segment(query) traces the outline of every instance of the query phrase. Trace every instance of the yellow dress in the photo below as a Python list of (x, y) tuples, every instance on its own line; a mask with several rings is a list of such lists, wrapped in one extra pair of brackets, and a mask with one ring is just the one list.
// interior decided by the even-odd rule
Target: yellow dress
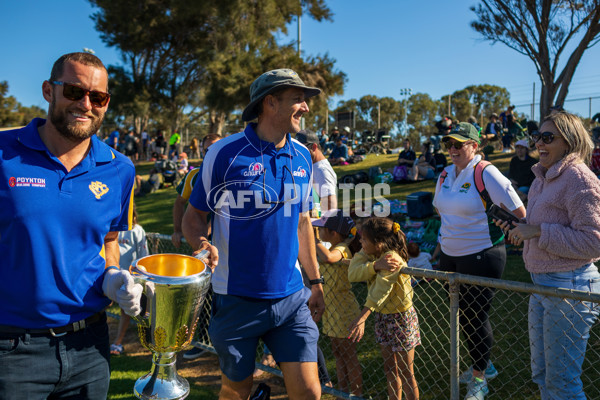
[[(323, 285), (324, 297), (326, 307), (322, 319), (322, 332), (329, 337), (342, 338), (347, 338), (349, 334), (348, 327), (358, 315), (360, 311), (359, 305), (351, 289), (351, 285), (348, 279), (348, 266), (341, 263), (336, 263), (330, 264), (320, 263), (320, 270), (325, 280), (325, 284)], [(352, 255), (346, 243), (340, 243), (329, 251), (339, 250), (344, 259), (349, 259)]]

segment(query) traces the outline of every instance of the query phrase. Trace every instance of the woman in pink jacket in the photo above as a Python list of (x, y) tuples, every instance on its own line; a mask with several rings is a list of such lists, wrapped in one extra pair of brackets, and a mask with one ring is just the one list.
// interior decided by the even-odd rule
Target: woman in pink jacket
[[(600, 292), (600, 275), (594, 263), (600, 258), (600, 181), (588, 167), (593, 147), (592, 141), (578, 116), (559, 110), (546, 117), (539, 131), (531, 135), (540, 156), (539, 163), (531, 167), (536, 177), (530, 189), (526, 223), (516, 225), (509, 233), (508, 239), (515, 244), (524, 243), (523, 257), (534, 284), (593, 292)], [(590, 329), (599, 314), (594, 304), (533, 294), (530, 298), (529, 309), (529, 327), (532, 375), (533, 381), (539, 385), (542, 399), (585, 399), (581, 378), (582, 367)]]

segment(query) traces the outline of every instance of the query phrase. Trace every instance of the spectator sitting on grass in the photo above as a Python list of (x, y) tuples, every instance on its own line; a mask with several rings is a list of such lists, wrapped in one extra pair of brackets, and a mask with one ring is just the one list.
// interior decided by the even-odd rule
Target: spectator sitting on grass
[(444, 168), (448, 165), (448, 162), (446, 156), (442, 153), (440, 148), (434, 148), (434, 154), (433, 154), (436, 164), (436, 176), (438, 175), (437, 174), (442, 172)]
[(159, 189), (161, 185), (161, 177), (154, 168), (150, 172), (149, 179), (145, 180), (139, 175), (135, 175), (134, 197), (142, 197), (147, 194), (152, 193)]
[(183, 152), (179, 155), (178, 162), (178, 173), (182, 176), (184, 176), (188, 171), (189, 173), (189, 166), (187, 154)]
[(335, 140), (336, 145), (333, 149), (329, 157), (329, 162), (330, 160), (331, 165), (346, 165), (349, 156), (348, 153), (348, 148), (342, 141), (341, 137), (337, 136), (339, 137)]
[(414, 161), (412, 168), (408, 172), (408, 179), (415, 181), (430, 179), (434, 179), (435, 175), (436, 165), (436, 161), (434, 155), (430, 152), (430, 148), (431, 144), (428, 142), (422, 143), (422, 154), (418, 159)]
[(404, 144), (404, 149), (399, 155), (397, 162), (397, 166), (406, 166), (407, 168), (411, 168), (416, 158), (416, 153), (412, 150), (411, 145), (409, 139), (405, 139)]
[(516, 155), (511, 159), (508, 176), (514, 188), (522, 201), (526, 201), (530, 186), (536, 177), (531, 169), (531, 167), (539, 161), (529, 155), (529, 148), (528, 141), (524, 139), (515, 142), (515, 149)]

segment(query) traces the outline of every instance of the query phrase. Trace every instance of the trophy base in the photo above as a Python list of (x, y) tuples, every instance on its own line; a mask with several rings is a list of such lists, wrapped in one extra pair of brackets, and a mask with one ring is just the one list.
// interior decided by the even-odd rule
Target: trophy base
[(168, 355), (153, 353), (153, 365), (151, 371), (137, 380), (134, 386), (134, 394), (136, 398), (148, 400), (175, 400), (184, 399), (189, 395), (190, 391), (189, 383), (185, 379), (178, 375), (175, 367), (176, 353), (172, 353)]

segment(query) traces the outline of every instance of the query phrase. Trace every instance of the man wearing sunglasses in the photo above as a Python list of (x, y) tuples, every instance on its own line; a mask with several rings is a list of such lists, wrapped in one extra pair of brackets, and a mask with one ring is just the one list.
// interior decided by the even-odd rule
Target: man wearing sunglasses
[[(250, 123), (243, 132), (229, 136), (212, 145), (201, 166), (200, 184), (195, 185), (183, 220), (183, 233), (189, 244), (196, 250), (210, 249), (210, 265), (215, 267), (212, 282), (215, 294), (209, 332), (211, 340), (219, 356), (222, 378), (221, 399), (247, 399), (252, 388), (256, 349), (259, 338), (265, 342), (282, 370), (289, 399), (319, 399), (321, 394), (317, 368), (317, 347), (318, 331), (315, 322), (319, 320), (324, 310), (322, 282), (316, 257), (313, 232), (309, 215), (311, 207), (312, 160), (309, 151), (289, 135), (299, 131), (302, 115), (310, 110), (305, 100), (320, 93), (320, 89), (307, 86), (293, 70), (279, 69), (264, 73), (253, 82), (250, 89), (250, 102), (241, 116), (246, 121), (257, 119), (257, 123)], [(304, 287), (298, 261), (303, 265), (312, 286), (311, 290)], [(209, 223), (207, 217), (211, 210), (212, 246), (208, 240)]]
[(132, 189), (135, 173), (131, 162), (96, 137), (109, 102), (107, 71), (99, 58), (87, 53), (72, 53), (61, 56), (54, 64), (50, 77), (42, 86), (43, 96), (49, 103), (47, 120), (36, 118), (25, 128), (3, 132), (0, 136), (0, 247), (3, 255), (0, 265), (0, 347), (3, 351), (0, 372), (0, 399), (55, 398), (106, 399), (109, 383), (109, 335), (104, 310), (113, 299), (131, 316), (140, 312), (139, 302), (142, 288), (134, 283), (128, 272), (119, 270), (118, 231), (131, 229)]

